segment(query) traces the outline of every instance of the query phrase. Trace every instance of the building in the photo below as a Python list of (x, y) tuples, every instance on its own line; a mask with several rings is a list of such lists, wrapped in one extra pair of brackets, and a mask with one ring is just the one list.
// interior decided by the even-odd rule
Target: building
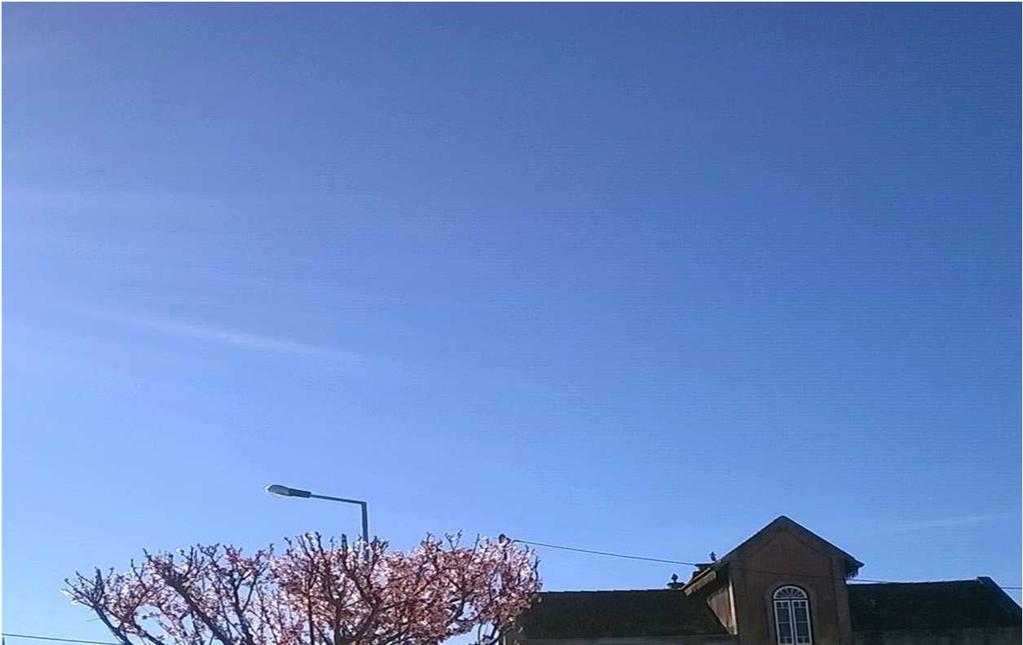
[(735, 643), (746, 645), (875, 645), (952, 644), (1019, 645), (1021, 641), (1021, 608), (989, 578), (949, 582), (849, 584), (863, 565), (857, 559), (786, 517), (779, 517), (719, 560), (700, 566), (687, 583), (673, 581), (667, 589), (624, 591), (545, 592), (521, 620), (508, 645), (692, 645)]

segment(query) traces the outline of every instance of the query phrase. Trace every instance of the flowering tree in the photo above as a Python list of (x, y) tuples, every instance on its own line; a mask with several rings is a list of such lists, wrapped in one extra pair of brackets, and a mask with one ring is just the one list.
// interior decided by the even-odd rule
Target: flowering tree
[(324, 540), (317, 533), (288, 540), (283, 553), (275, 554), (271, 546), (247, 556), (235, 547), (198, 545), (175, 554), (146, 552), (144, 559), (122, 572), (96, 570), (90, 577), (77, 573), (65, 590), (74, 603), (87, 606), (123, 645), (434, 645), (454, 636), (472, 634), (475, 645), (493, 645), (532, 601), (540, 588), (535, 553), (503, 537), (496, 541), (477, 539), (471, 547), (460, 546), (457, 535), (442, 540), (429, 536), (409, 552), (389, 551), (386, 542), (375, 540), (369, 543)]

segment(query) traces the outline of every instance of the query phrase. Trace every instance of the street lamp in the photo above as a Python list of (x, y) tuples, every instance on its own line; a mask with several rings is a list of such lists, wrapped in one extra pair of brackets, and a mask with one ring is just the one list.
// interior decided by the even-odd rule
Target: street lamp
[(297, 489), (278, 484), (273, 484), (264, 488), (268, 493), (285, 497), (313, 498), (359, 505), (361, 509), (362, 527), (362, 540), (368, 547), (369, 541), (368, 514), (368, 503), (365, 501), (329, 496), (316, 494), (306, 490)]

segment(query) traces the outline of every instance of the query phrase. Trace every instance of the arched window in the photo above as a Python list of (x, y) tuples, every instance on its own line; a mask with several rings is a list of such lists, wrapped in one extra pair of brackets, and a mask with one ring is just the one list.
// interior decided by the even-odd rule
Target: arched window
[(776, 637), (778, 645), (812, 645), (812, 631), (808, 598), (806, 592), (798, 587), (789, 585), (781, 587), (774, 592), (773, 599)]

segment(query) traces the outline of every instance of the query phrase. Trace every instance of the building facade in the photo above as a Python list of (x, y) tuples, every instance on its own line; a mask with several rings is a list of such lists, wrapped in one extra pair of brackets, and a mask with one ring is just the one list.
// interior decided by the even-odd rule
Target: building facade
[(719, 560), (699, 566), (688, 583), (673, 581), (667, 589), (629, 591), (545, 592), (522, 618), (508, 645), (693, 645), (730, 643), (745, 645), (1019, 645), (1021, 641), (1021, 608), (989, 578), (928, 583), (855, 584), (851, 581), (863, 565), (857, 559), (786, 517), (779, 517)]

